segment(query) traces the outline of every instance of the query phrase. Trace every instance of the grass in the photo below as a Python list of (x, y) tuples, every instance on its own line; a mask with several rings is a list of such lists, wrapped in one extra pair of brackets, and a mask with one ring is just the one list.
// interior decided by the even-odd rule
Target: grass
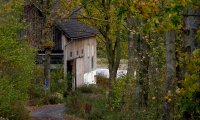
[(97, 76), (97, 85), (84, 85), (80, 87), (75, 91), (70, 93), (69, 94), (66, 98), (66, 110), (67, 114), (85, 119), (86, 120), (123, 120), (119, 111), (116, 111), (110, 108), (107, 103), (108, 103), (107, 99), (108, 85), (108, 79), (103, 77)]
[[(97, 61), (97, 68), (108, 68), (108, 62), (106, 58), (98, 58)], [(127, 59), (121, 59), (120, 61), (120, 65), (119, 69), (127, 69), (128, 61)]]

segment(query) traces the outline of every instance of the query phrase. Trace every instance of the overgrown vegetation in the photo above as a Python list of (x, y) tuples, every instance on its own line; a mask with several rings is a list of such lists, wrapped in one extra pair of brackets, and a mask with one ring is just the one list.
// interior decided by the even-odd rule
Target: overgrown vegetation
[[(200, 76), (199, 72), (200, 68), (200, 49), (196, 49), (192, 54), (191, 56), (185, 55), (188, 57), (186, 58), (188, 63), (186, 67), (187, 67), (188, 71), (188, 72), (184, 81), (182, 81), (183, 87), (181, 88), (177, 88), (176, 90), (176, 94), (180, 97), (179, 100), (179, 108), (181, 116), (185, 116), (183, 117), (186, 118), (194, 120), (200, 119), (200, 86), (199, 81)], [(192, 58), (187, 58), (190, 57)]]
[[(79, 7), (82, 9), (77, 17), (86, 18), (81, 20), (96, 27), (99, 32), (98, 38), (99, 46), (98, 56), (107, 57), (107, 60), (103, 62), (108, 64), (110, 75), (108, 79), (97, 75), (97, 85), (86, 85), (82, 86), (75, 91), (71, 91), (69, 85), (73, 85), (63, 78), (63, 68), (59, 67), (55, 70), (50, 71), (50, 51), (53, 46), (53, 42), (49, 38), (50, 30), (52, 26), (51, 12), (52, 0), (43, 1), (35, 0), (35, 2), (45, 4), (43, 8), (45, 14), (48, 19), (43, 31), (45, 35), (44, 43), (42, 45), (46, 51), (46, 60), (43, 68), (35, 65), (35, 52), (38, 50), (33, 50), (29, 45), (33, 42), (31, 38), (21, 39), (18, 34), (26, 25), (21, 18), (24, 0), (1, 0), (0, 3), (0, 119), (23, 120), (28, 120), (28, 113), (25, 108), (27, 101), (30, 100), (30, 105), (54, 104), (63, 102), (63, 93), (66, 97), (65, 101), (68, 113), (90, 120), (128, 120), (132, 119), (141, 120), (196, 120), (200, 119), (200, 86), (199, 82), (200, 78), (200, 49), (200, 40), (199, 22), (200, 4), (198, 0), (134, 0), (102, 0), (98, 1), (90, 0), (75, 0), (67, 2), (64, 0), (60, 0), (63, 8)], [(119, 67), (120, 58), (124, 56), (128, 59), (128, 75), (124, 77), (117, 79), (116, 74)], [(49, 89), (44, 88), (44, 78), (50, 79)], [(45, 95), (45, 89), (49, 91)], [(67, 12), (65, 17), (71, 13)], [(72, 76), (67, 76), (70, 80)], [(30, 41), (27, 45), (26, 41)]]
[(109, 111), (106, 106), (107, 104), (107, 99), (106, 92), (105, 88), (98, 87), (91, 85), (87, 86), (83, 86), (79, 87), (76, 91), (72, 92), (68, 95), (66, 99), (66, 103), (67, 109), (66, 109), (68, 114), (72, 114), (80, 117), (85, 119), (92, 120), (98, 120), (102, 119), (111, 120), (116, 120), (119, 118), (115, 113), (114, 111)]
[[(98, 36), (100, 44), (98, 55), (101, 56), (107, 57), (109, 71), (110, 75), (108, 81), (97, 81), (97, 83), (102, 83), (107, 89), (108, 103), (105, 107), (109, 106), (108, 109), (115, 111), (117, 110), (122, 111), (127, 114), (122, 118), (126, 119), (147, 120), (164, 119), (162, 120), (181, 119), (199, 119), (199, 96), (199, 71), (199, 56), (197, 55), (200, 47), (199, 36), (199, 21), (200, 5), (199, 1), (193, 0), (174, 0), (170, 1), (156, 0), (102, 0), (98, 1), (82, 0), (74, 0), (75, 5), (83, 9), (78, 17), (85, 18), (80, 20), (88, 24), (93, 25), (97, 28), (99, 32)], [(125, 39), (128, 49), (128, 77), (123, 80), (116, 80), (116, 71), (119, 67), (119, 62), (123, 51), (127, 51), (126, 47), (121, 47)], [(107, 118), (99, 118), (103, 120)]]
[[(41, 66), (37, 66), (34, 71), (36, 72), (34, 74), (36, 75), (35, 79), (32, 80), (31, 85), (29, 92), (30, 96), (30, 105), (39, 105), (50, 104), (54, 104), (63, 103), (63, 97), (65, 93), (67, 90), (67, 80), (64, 80), (63, 75), (63, 69), (61, 65), (56, 68), (58, 69), (51, 70), (51, 75), (50, 88), (45, 88), (44, 85), (44, 70)], [(45, 89), (50, 89), (50, 93), (46, 94), (46, 97), (45, 94)]]
[(23, 29), (24, 24), (19, 22), (20, 21), (21, 7), (23, 0), (16, 0), (14, 1), (0, 1), (0, 117), (6, 118), (10, 120), (27, 120), (29, 116), (28, 117), (28, 113), (25, 108), (26, 103), (28, 99), (28, 89), (30, 85), (30, 83), (34, 76), (33, 71), (32, 71), (34, 67), (34, 57), (35, 55), (33, 50), (27, 46), (26, 42), (19, 40), (18, 34), (21, 29)]

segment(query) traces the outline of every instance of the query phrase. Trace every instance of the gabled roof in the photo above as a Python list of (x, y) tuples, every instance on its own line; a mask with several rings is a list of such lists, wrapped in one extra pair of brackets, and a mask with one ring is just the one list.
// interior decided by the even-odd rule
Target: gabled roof
[(67, 38), (71, 39), (72, 40), (80, 39), (83, 38), (94, 37), (96, 34), (97, 33), (95, 29), (94, 28), (79, 22), (77, 20), (73, 19), (70, 19), (65, 22), (60, 22), (60, 23), (58, 22), (56, 23), (59, 28), (63, 31)]
[[(74, 40), (85, 38), (92, 37), (96, 36), (97, 32), (95, 28), (87, 25), (83, 23), (77, 21), (76, 17), (78, 13), (79, 12), (75, 12), (70, 16), (72, 17), (66, 20), (62, 20), (56, 17), (55, 20), (56, 18), (55, 22), (57, 27), (62, 31), (63, 31), (64, 35), (69, 39)], [(57, 8), (56, 7), (56, 1), (54, 1), (54, 3), (52, 7), (52, 8), (55, 12)], [(42, 12), (40, 6), (34, 3), (32, 3), (34, 6)]]

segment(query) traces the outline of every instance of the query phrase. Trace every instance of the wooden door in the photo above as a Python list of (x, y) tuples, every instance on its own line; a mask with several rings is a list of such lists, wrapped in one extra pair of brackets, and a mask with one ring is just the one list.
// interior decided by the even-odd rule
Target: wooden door
[(84, 61), (83, 57), (81, 58), (77, 58), (76, 61), (76, 87), (77, 87), (84, 84)]

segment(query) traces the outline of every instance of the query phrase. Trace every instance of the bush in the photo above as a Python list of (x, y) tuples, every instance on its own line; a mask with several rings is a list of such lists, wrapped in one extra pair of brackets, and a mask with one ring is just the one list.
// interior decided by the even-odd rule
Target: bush
[(79, 87), (78, 87), (77, 91), (80, 91), (82, 93), (93, 94), (91, 93), (96, 94), (103, 92), (102, 90), (104, 90), (100, 88), (95, 85), (83, 85)]
[(42, 67), (38, 66), (34, 69), (34, 73), (35, 77), (31, 82), (31, 86), (29, 90), (30, 100), (29, 105), (38, 105), (51, 104), (55, 104), (62, 103), (63, 101), (63, 97), (67, 88), (67, 84), (66, 80), (63, 80), (63, 71), (62, 66), (57, 66), (59, 67), (55, 70), (51, 70), (50, 90), (51, 90), (50, 94), (48, 93), (45, 97), (44, 86), (44, 69)]
[(119, 114), (117, 112), (113, 111), (110, 110), (107, 105), (107, 98), (105, 92), (106, 90), (92, 85), (86, 86), (88, 85), (83, 85), (85, 86), (81, 86), (77, 91), (72, 92), (67, 96), (66, 101), (67, 110), (66, 108), (68, 114), (72, 114), (79, 117), (83, 118), (87, 120), (119, 120), (120, 118)]
[(56, 104), (63, 103), (63, 95), (59, 93), (55, 93), (44, 97), (42, 101), (43, 104)]
[(57, 69), (53, 70), (51, 70), (51, 76), (50, 87), (51, 93), (59, 93), (64, 94), (64, 93), (67, 89), (67, 80), (64, 80), (63, 75), (64, 77), (63, 66), (61, 63), (60, 65), (58, 65)]
[(32, 78), (31, 84), (29, 88), (29, 91), (28, 92), (30, 97), (29, 100), (29, 105), (35, 106), (33, 105), (39, 105), (43, 104), (42, 99), (43, 99), (45, 95), (44, 94), (44, 84), (43, 86), (44, 79), (44, 72), (43, 68), (38, 65), (38, 66), (35, 67), (33, 71), (34, 76), (35, 76), (33, 80)]
[(79, 114), (81, 111), (83, 101), (83, 97), (81, 93), (78, 91), (74, 92), (71, 92), (67, 97), (66, 101), (66, 105), (67, 107), (66, 108), (68, 109), (66, 109), (68, 113), (75, 114)]
[(79, 91), (83, 93), (93, 93), (95, 88), (94, 86), (90, 85), (91, 86), (86, 85), (82, 85), (82, 86), (78, 88)]
[(178, 88), (176, 91), (179, 96), (180, 96), (179, 101), (179, 110), (183, 118), (185, 118), (193, 120), (200, 119), (200, 97), (199, 80), (200, 80), (199, 77), (200, 59), (200, 49), (196, 49), (190, 56), (191, 57), (190, 59), (188, 55), (186, 59), (188, 63), (186, 66), (188, 71), (188, 73), (185, 78), (182, 85), (183, 85), (183, 88), (181, 89)]
[(27, 120), (28, 113), (24, 111), (26, 111), (25, 106), (28, 99), (28, 89), (30, 85), (30, 81), (34, 78), (33, 74), (33, 70), (35, 63), (35, 55), (33, 50), (29, 47), (25, 41), (21, 40), (19, 40), (18, 34), (21, 29), (25, 26), (21, 23), (20, 24), (22, 1), (9, 1), (9, 10), (6, 10), (5, 7), (6, 5), (4, 1), (0, 1), (0, 13), (1, 11), (0, 18), (0, 31), (0, 86), (0, 116), (7, 118), (11, 120)]
[(2, 114), (0, 115), (4, 118), (7, 118), (9, 120), (25, 120), (29, 119), (29, 114), (26, 108), (25, 108), (23, 103), (19, 101), (15, 101), (15, 104), (13, 101), (12, 106), (6, 105), (5, 106), (1, 106), (0, 113), (4, 113)]
[(97, 74), (96, 79), (96, 83), (98, 87), (102, 87), (106, 89), (110, 88), (109, 87), (109, 79), (105, 77), (101, 76), (98, 76)]
[(118, 79), (114, 82), (113, 87), (113, 94), (114, 98), (113, 96), (113, 102), (112, 100), (113, 106), (112, 104), (113, 108), (118, 109), (120, 109), (121, 106), (123, 101), (122, 100), (122, 99), (124, 92), (128, 92), (126, 91), (125, 90), (127, 86), (126, 83), (127, 78), (125, 77)]

